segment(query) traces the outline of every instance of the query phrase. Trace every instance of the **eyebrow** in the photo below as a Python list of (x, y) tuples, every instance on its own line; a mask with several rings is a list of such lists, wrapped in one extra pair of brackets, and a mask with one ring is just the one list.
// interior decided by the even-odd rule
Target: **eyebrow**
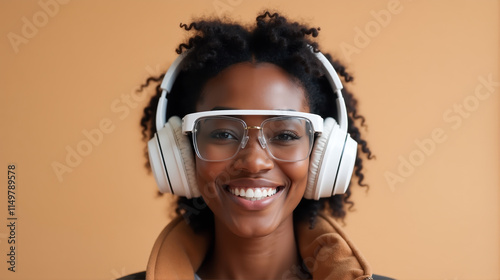
[[(211, 111), (224, 110), (238, 110), (240, 109), (229, 107), (220, 106), (216, 106), (212, 108)], [(283, 111), (296, 111), (298, 110), (290, 109), (274, 109), (272, 110)]]

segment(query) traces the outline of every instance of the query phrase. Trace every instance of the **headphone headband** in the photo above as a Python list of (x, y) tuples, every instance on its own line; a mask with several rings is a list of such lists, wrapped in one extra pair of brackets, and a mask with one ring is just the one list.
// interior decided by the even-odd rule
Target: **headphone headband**
[[(315, 52), (311, 46), (311, 51), (320, 61), (326, 73), (326, 77), (334, 90), (337, 98), (336, 102), (337, 112), (337, 121), (341, 130), (347, 133), (347, 112), (344, 100), (341, 91), (343, 87), (341, 81), (332, 65), (324, 55), (320, 52)], [(166, 110), (168, 101), (166, 96), (170, 93), (174, 83), (180, 71), (180, 64), (189, 52), (190, 51), (186, 51), (180, 54), (167, 71), (161, 84), (162, 93), (158, 103), (156, 118), (156, 130), (159, 131), (166, 123)]]
[(163, 128), (166, 122), (166, 118), (167, 98), (167, 94), (170, 93), (174, 83), (180, 71), (180, 67), (179, 66), (187, 54), (187, 51), (178, 56), (172, 64), (166, 73), (161, 84), (162, 93), (158, 103), (156, 118), (156, 130), (158, 131)]
[(341, 91), (343, 88), (341, 81), (337, 74), (332, 65), (324, 55), (320, 51), (316, 52), (312, 51), (320, 61), (322, 63), (323, 67), (327, 74), (326, 77), (334, 90), (336, 94), (337, 98), (336, 102), (338, 115), (337, 116), (337, 120), (342, 131), (347, 132), (347, 112), (345, 104)]

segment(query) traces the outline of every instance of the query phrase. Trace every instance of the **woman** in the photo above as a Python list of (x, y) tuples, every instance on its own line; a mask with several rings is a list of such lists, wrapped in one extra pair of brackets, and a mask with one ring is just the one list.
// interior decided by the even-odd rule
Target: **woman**
[[(374, 279), (369, 265), (332, 218), (344, 219), (347, 205), (351, 205), (349, 185), (353, 165), (360, 185), (363, 179), (361, 153), (371, 159), (371, 153), (355, 124), (355, 120), (364, 121), (356, 112), (356, 99), (347, 91), (342, 91), (347, 105), (339, 95), (341, 86), (329, 63), (318, 51), (318, 44), (310, 39), (318, 35), (318, 29), (288, 21), (282, 16), (266, 12), (256, 18), (256, 27), (244, 27), (238, 24), (216, 20), (201, 20), (181, 27), (196, 34), (176, 50), (181, 55), (165, 75), (148, 79), (147, 83), (163, 81), (145, 111), (141, 122), (144, 137), (148, 140), (150, 160), (160, 190), (178, 195), (177, 216), (162, 232), (155, 243), (146, 271), (122, 279), (279, 279)], [(353, 80), (335, 60), (332, 64), (346, 83)]]

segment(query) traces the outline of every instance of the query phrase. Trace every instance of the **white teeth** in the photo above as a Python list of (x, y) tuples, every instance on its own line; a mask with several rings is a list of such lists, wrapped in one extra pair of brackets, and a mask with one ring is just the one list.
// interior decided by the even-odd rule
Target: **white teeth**
[(239, 189), (240, 188), (229, 188), (229, 190), (232, 194), (246, 199), (252, 201), (259, 200), (273, 195), (276, 194), (277, 190), (276, 188), (246, 188), (248, 189), (243, 188)]
[(258, 199), (262, 197), (262, 191), (260, 189), (256, 189), (254, 193), (254, 197)]
[(253, 198), (254, 197), (254, 193), (253, 189), (247, 189), (245, 197), (249, 198)]

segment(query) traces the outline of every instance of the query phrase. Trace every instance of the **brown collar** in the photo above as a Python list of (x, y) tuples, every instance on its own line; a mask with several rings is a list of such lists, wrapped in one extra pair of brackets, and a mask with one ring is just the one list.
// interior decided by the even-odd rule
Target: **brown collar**
[[(298, 241), (299, 250), (304, 263), (315, 279), (358, 280), (370, 279), (372, 272), (368, 263), (335, 221), (328, 217), (320, 214), (317, 218), (317, 222), (314, 229), (309, 229), (308, 221), (296, 224), (295, 228)], [(194, 275), (203, 262), (205, 256), (209, 249), (212, 238), (211, 234), (195, 234), (182, 217), (177, 217), (164, 228), (158, 237), (153, 247), (147, 267), (146, 280), (173, 279), (194, 279)], [(287, 279), (304, 279), (298, 269), (291, 268), (282, 278)]]

